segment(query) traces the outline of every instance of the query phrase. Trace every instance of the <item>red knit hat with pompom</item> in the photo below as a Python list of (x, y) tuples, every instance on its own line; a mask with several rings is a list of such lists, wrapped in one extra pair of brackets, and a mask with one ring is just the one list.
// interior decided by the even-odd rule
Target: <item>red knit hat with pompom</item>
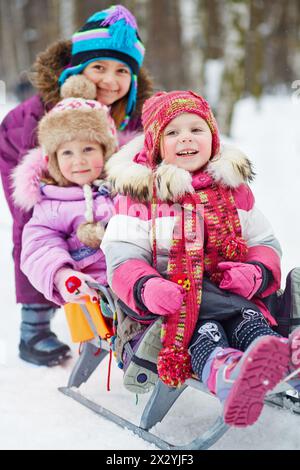
[(159, 92), (144, 102), (142, 113), (142, 119), (145, 135), (145, 145), (144, 149), (149, 163), (152, 167), (156, 165), (157, 157), (159, 152), (160, 140), (164, 129), (170, 122), (178, 116), (184, 113), (191, 113), (197, 115), (207, 122), (212, 134), (212, 157), (218, 154), (220, 149), (220, 142), (219, 133), (216, 121), (208, 102), (202, 97), (191, 91), (173, 91), (171, 92)]

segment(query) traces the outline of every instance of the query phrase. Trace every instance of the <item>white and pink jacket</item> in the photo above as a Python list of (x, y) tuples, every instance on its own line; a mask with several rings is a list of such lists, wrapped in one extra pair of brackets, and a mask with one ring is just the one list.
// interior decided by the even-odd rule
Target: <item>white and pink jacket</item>
[[(107, 165), (108, 178), (112, 181), (115, 189), (120, 195), (117, 199), (114, 215), (109, 222), (101, 247), (106, 257), (108, 269), (108, 282), (121, 300), (143, 319), (145, 312), (141, 307), (136, 290), (140, 280), (157, 275), (166, 276), (169, 256), (176, 219), (176, 207), (171, 201), (176, 201), (185, 194), (197, 191), (200, 177), (194, 177), (188, 172), (175, 166), (162, 163), (156, 170), (158, 204), (155, 221), (157, 258), (157, 270), (153, 268), (153, 220), (151, 209), (153, 178), (152, 170), (146, 166), (144, 161), (139, 160), (138, 154), (143, 145), (143, 135), (132, 141), (111, 158)], [(272, 324), (277, 324), (261, 301), (279, 289), (281, 277), (280, 263), (281, 249), (269, 222), (256, 205), (253, 194), (247, 183), (253, 176), (250, 162), (241, 152), (233, 148), (227, 147), (222, 149), (220, 158), (209, 163), (205, 170), (216, 182), (231, 188), (241, 225), (242, 235), (247, 242), (249, 249), (246, 262), (257, 263), (265, 268), (271, 274), (257, 296), (252, 299)]]

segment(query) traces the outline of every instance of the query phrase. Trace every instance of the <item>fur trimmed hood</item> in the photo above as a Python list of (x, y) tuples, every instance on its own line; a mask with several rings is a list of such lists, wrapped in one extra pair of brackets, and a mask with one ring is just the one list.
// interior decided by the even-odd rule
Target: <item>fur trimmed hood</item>
[[(112, 183), (114, 191), (128, 196), (141, 202), (150, 202), (152, 198), (152, 191), (154, 175), (152, 171), (144, 162), (136, 163), (136, 157), (143, 148), (144, 144), (144, 135), (140, 135), (126, 145), (109, 160), (106, 165), (106, 172), (108, 180)], [(250, 160), (237, 148), (230, 145), (222, 145), (219, 155), (209, 162), (206, 168), (206, 172), (217, 182), (231, 188), (236, 188), (243, 183), (251, 182), (255, 175)], [(188, 172), (173, 165), (161, 163), (156, 170), (156, 181), (157, 197), (162, 201), (176, 201), (185, 194), (194, 192), (192, 184), (192, 175)]]
[(49, 178), (49, 174), (47, 170), (47, 164), (43, 156), (41, 148), (35, 148), (26, 155), (24, 157), (20, 164), (14, 169), (11, 175), (13, 192), (13, 200), (16, 206), (25, 211), (30, 211), (42, 198), (42, 196), (40, 188), (41, 178)]
[[(41, 97), (45, 105), (50, 108), (57, 104), (61, 100), (60, 93), (60, 89), (58, 84), (58, 80), (65, 67), (70, 63), (71, 57), (71, 50), (72, 46), (71, 41), (58, 41), (49, 46), (45, 51), (39, 54), (33, 66), (33, 70), (31, 76), (32, 83)], [(151, 96), (153, 92), (153, 86), (152, 81), (147, 71), (142, 67), (140, 70), (138, 77), (138, 88), (137, 105), (133, 117), (139, 116), (141, 113), (142, 106), (145, 100)]]

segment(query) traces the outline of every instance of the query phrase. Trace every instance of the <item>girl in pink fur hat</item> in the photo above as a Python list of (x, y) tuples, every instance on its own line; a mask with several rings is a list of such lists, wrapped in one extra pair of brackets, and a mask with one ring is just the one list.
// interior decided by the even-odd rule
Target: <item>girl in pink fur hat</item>
[[(39, 123), (38, 134), (40, 147), (27, 154), (14, 173), (14, 200), (16, 205), (26, 210), (33, 209), (33, 215), (24, 228), (22, 241), (21, 268), (34, 287), (44, 295), (46, 299), (58, 305), (69, 303), (82, 303), (88, 297), (94, 302), (98, 301), (97, 292), (88, 286), (88, 282), (97, 282), (107, 286), (105, 258), (100, 246), (105, 227), (113, 213), (113, 203), (110, 197), (109, 188), (103, 179), (105, 161), (117, 150), (116, 127), (107, 107), (94, 100), (75, 98), (66, 98), (55, 106)], [(34, 344), (26, 339), (26, 331), (23, 331), (20, 347), (20, 354), (23, 359), (38, 364), (49, 365), (49, 352), (37, 351)], [(61, 353), (62, 357), (66, 356), (68, 349), (62, 349)], [(57, 361), (57, 350), (52, 360)], [(49, 335), (49, 330), (40, 333)]]

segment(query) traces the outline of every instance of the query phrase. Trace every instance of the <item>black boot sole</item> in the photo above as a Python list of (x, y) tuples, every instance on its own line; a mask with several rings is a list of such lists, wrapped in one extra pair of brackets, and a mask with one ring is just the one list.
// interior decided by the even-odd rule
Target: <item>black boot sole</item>
[(31, 363), (38, 366), (43, 366), (52, 367), (60, 365), (66, 361), (71, 358), (71, 351), (67, 350), (60, 353), (47, 354), (46, 356), (39, 356), (23, 349), (19, 351), (19, 357), (26, 362)]

